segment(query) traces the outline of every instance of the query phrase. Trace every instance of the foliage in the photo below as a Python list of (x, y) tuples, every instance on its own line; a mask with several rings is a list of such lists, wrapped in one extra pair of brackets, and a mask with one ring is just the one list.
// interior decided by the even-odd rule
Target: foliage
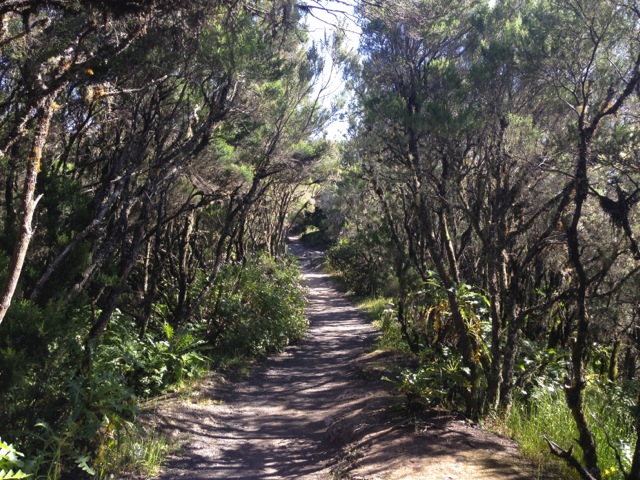
[(394, 305), (390, 298), (379, 297), (381, 298), (369, 298), (361, 299), (358, 303), (359, 307), (369, 314), (372, 319), (375, 326), (380, 332), (376, 344), (380, 349), (404, 353), (408, 353), (411, 351), (404, 338), (399, 324), (396, 320), (394, 309)]
[(468, 387), (468, 375), (461, 363), (461, 358), (446, 347), (436, 354), (427, 350), (421, 352), (420, 365), (416, 368), (408, 368), (401, 371), (399, 378), (395, 381), (397, 390), (407, 396), (407, 405), (410, 410), (439, 407), (456, 410), (462, 402), (463, 393)]
[(96, 371), (109, 372), (118, 377), (137, 396), (145, 398), (163, 393), (169, 389), (203, 376), (208, 370), (210, 360), (203, 354), (208, 348), (201, 332), (185, 328), (179, 329), (177, 333), (169, 324), (164, 324), (158, 332), (147, 332), (143, 338), (139, 338), (134, 323), (118, 312), (112, 322), (112, 327), (99, 347), (94, 358), (94, 367)]
[[(350, 77), (354, 96), (353, 135), (343, 150), (343, 177), (323, 207), (337, 241), (337, 257), (345, 278), (362, 285), (381, 283), (386, 274), (395, 276), (393, 330), (386, 321), (383, 330), (399, 332), (415, 356), (425, 351), (429, 361), (405, 372), (399, 386), (411, 395), (428, 394), (437, 400), (451, 372), (460, 372), (464, 381), (451, 380), (462, 392), (466, 413), (475, 417), (509, 412), (517, 395), (531, 395), (543, 382), (559, 382), (570, 415), (581, 457), (568, 450), (571, 441), (555, 451), (584, 479), (599, 479), (611, 475), (613, 466), (633, 478), (640, 476), (640, 449), (636, 440), (617, 447), (621, 459), (616, 466), (604, 460), (622, 431), (603, 438), (587, 408), (592, 387), (587, 373), (597, 363), (597, 371), (619, 386), (626, 380), (637, 379), (638, 333), (637, 294), (640, 252), (637, 241), (640, 178), (632, 166), (638, 159), (637, 142), (640, 75), (638, 51), (638, 9), (630, 3), (613, 7), (606, 1), (499, 2), (493, 5), (474, 2), (402, 1), (387, 7), (360, 1), (361, 61), (351, 64)], [(631, 464), (622, 460), (628, 444), (635, 448)], [(632, 397), (610, 399), (618, 404), (639, 399)], [(629, 421), (633, 437), (638, 437), (637, 422)], [(620, 409), (614, 415), (626, 418)]]
[(309, 323), (304, 314), (305, 300), (298, 270), (294, 260), (289, 258), (279, 262), (266, 255), (256, 255), (239, 264), (227, 266), (220, 276), (220, 286), (225, 294), (219, 301), (217, 309), (210, 320), (215, 327), (214, 345), (217, 352), (235, 356), (263, 357), (267, 354), (280, 351), (291, 343), (301, 339), (305, 333)]
[[(552, 456), (543, 434), (565, 448), (575, 444), (577, 433), (570, 411), (565, 402), (562, 383), (540, 379), (538, 386), (532, 389), (528, 398), (520, 398), (513, 407), (507, 423), (510, 435), (517, 440), (524, 454), (536, 461), (543, 468), (553, 468), (561, 470), (563, 478), (577, 478), (575, 472)], [(585, 408), (589, 415), (598, 447), (599, 465), (605, 479), (621, 480), (625, 478), (623, 471), (628, 471), (631, 465), (633, 451), (635, 447), (635, 438), (633, 408), (637, 387), (629, 385), (625, 387), (612, 384), (606, 380), (593, 379), (586, 391)], [(623, 469), (617, 460), (616, 455), (620, 456)]]
[[(71, 406), (68, 402), (70, 398), (70, 379), (74, 377), (78, 371), (83, 359), (83, 347), (80, 341), (83, 330), (82, 324), (86, 311), (70, 308), (64, 308), (59, 304), (51, 303), (48, 307), (43, 309), (26, 300), (17, 304), (10, 311), (4, 325), (8, 334), (0, 339), (0, 364), (2, 371), (0, 375), (0, 407), (2, 411), (0, 421), (3, 431), (12, 436), (22, 430), (31, 430), (36, 423), (43, 421), (54, 424), (69, 413)], [(43, 356), (49, 360), (42, 364)]]
[(21, 468), (24, 468), (24, 461), (21, 459), (24, 455), (16, 450), (13, 446), (4, 442), (0, 438), (0, 480), (6, 480), (26, 478), (30, 477), (30, 475), (23, 472)]
[(158, 474), (166, 455), (177, 448), (171, 441), (157, 432), (148, 430), (132, 424), (131, 427), (126, 429), (113, 438), (105, 445), (103, 460), (100, 464), (99, 478), (110, 478), (111, 472), (125, 472), (130, 475), (140, 475), (148, 477)]
[(112, 445), (112, 440), (130, 427), (136, 413), (135, 397), (129, 389), (115, 376), (110, 372), (106, 371), (90, 375), (76, 377), (70, 381), (68, 393), (70, 406), (69, 416), (58, 423), (53, 425), (43, 421), (36, 424), (38, 430), (30, 434), (35, 437), (38, 450), (31, 456), (30, 469), (35, 472), (46, 471), (47, 477), (52, 479), (61, 478), (68, 472), (79, 469), (93, 475), (103, 462), (106, 450)]
[(388, 263), (385, 257), (386, 253), (384, 247), (380, 245), (379, 237), (371, 231), (349, 239), (343, 239), (328, 250), (326, 257), (330, 267), (340, 273), (342, 282), (357, 296), (376, 296), (382, 294), (390, 294), (389, 288), (391, 276)]
[[(26, 471), (44, 473), (50, 478), (61, 478), (77, 470), (102, 477), (108, 473), (123, 470), (149, 472), (157, 469), (169, 445), (154, 433), (145, 433), (136, 426), (137, 405), (140, 399), (160, 394), (192, 382), (205, 374), (211, 366), (210, 351), (219, 356), (262, 356), (282, 349), (291, 342), (300, 339), (306, 331), (307, 321), (304, 315), (304, 291), (297, 266), (293, 258), (280, 261), (268, 255), (255, 255), (240, 263), (227, 265), (221, 274), (217, 291), (222, 293), (214, 318), (188, 324), (176, 329), (167, 323), (148, 329), (142, 337), (134, 319), (117, 310), (110, 322), (111, 327), (91, 357), (90, 365), (78, 373), (77, 364), (83, 362), (84, 346), (69, 344), (66, 349), (49, 349), (58, 355), (64, 351), (70, 357), (58, 365), (62, 370), (49, 380), (52, 391), (63, 388), (61, 383), (66, 378), (64, 393), (56, 409), (49, 403), (43, 404), (48, 411), (36, 410), (31, 415), (40, 415), (35, 431), (25, 427), (20, 436), (29, 440), (29, 460)], [(22, 380), (17, 368), (37, 369), (37, 362), (25, 363), (12, 357), (15, 346), (6, 348), (3, 359), (14, 381)], [(6, 411), (9, 420), (23, 416), (20, 406), (28, 403), (26, 398), (16, 397), (17, 389), (6, 384), (8, 391), (13, 393), (12, 409)], [(37, 318), (40, 314), (38, 308), (25, 304), (20, 319), (32, 314)], [(215, 324), (218, 334), (214, 339), (207, 328)], [(24, 327), (31, 324), (19, 321), (16, 326)], [(83, 313), (75, 312), (76, 322)], [(13, 325), (14, 320), (12, 316), (6, 325)], [(44, 372), (43, 380), (52, 372)]]

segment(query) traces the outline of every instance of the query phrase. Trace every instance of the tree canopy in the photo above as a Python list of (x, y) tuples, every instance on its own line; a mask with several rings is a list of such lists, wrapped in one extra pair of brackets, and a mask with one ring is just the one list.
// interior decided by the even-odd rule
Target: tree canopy
[[(546, 436), (547, 447), (583, 479), (640, 478), (640, 392), (636, 367), (640, 346), (638, 207), (640, 196), (640, 8), (634, 0), (406, 0), (354, 3), (361, 36), (358, 55), (340, 52), (341, 34), (322, 45), (309, 43), (303, 20), (326, 6), (322, 1), (262, 0), (131, 1), (55, 0), (0, 0), (0, 325), (0, 431), (7, 442), (19, 442), (33, 461), (23, 469), (54, 477), (79, 469), (99, 476), (126, 422), (134, 419), (136, 398), (154, 396), (191, 375), (223, 352), (265, 355), (304, 334), (302, 289), (286, 253), (287, 233), (295, 226), (317, 224), (332, 245), (326, 257), (357, 294), (389, 297), (383, 330), (395, 331), (419, 366), (397, 380), (401, 390), (423, 403), (463, 409), (470, 418), (505, 418), (522, 406), (532, 416), (543, 389), (561, 398), (570, 416), (575, 441)], [(323, 70), (327, 54), (346, 64), (345, 81), (352, 91), (349, 138), (339, 146), (322, 133), (335, 111), (323, 103)], [(615, 406), (616, 433), (591, 409), (596, 398)]]
[[(334, 152), (321, 131), (331, 112), (318, 100), (322, 94), (323, 45), (310, 45), (302, 20), (306, 9), (291, 1), (155, 1), (121, 2), (13, 0), (0, 2), (0, 181), (3, 193), (0, 205), (0, 405), (0, 430), (5, 440), (22, 442), (33, 460), (30, 472), (69, 475), (74, 461), (87, 472), (104, 467), (110, 431), (133, 417), (131, 396), (155, 395), (211, 359), (202, 350), (246, 349), (264, 353), (283, 346), (303, 334), (301, 291), (293, 271), (284, 259), (287, 232), (316, 184), (328, 175), (324, 165)], [(238, 335), (249, 318), (255, 323), (249, 336)], [(237, 307), (230, 306), (238, 288), (244, 291)], [(263, 256), (282, 259), (276, 265)], [(57, 460), (49, 456), (64, 448)]]
[[(569, 462), (582, 478), (604, 478), (599, 457), (604, 446), (595, 444), (594, 422), (584, 404), (597, 349), (606, 349), (609, 380), (620, 385), (624, 382), (618, 370), (619, 357), (627, 358), (625, 378), (635, 382), (636, 377), (638, 260), (636, 209), (640, 192), (636, 167), (640, 79), (639, 8), (634, 2), (582, 1), (499, 1), (492, 5), (481, 2), (397, 1), (383, 6), (359, 3), (362, 32), (361, 60), (352, 64), (350, 78), (354, 87), (353, 136), (345, 147), (343, 179), (337, 188), (336, 198), (355, 190), (358, 208), (326, 198), (326, 208), (340, 225), (337, 245), (330, 253), (335, 265), (360, 280), (353, 287), (394, 297), (393, 315), (409, 348), (423, 360), (425, 376), (434, 363), (454, 360), (458, 366), (447, 387), (456, 389), (468, 415), (479, 416), (508, 413), (516, 394), (533, 381), (541, 381), (550, 358), (564, 370), (559, 380), (576, 427), (580, 454), (549, 439), (551, 450)], [(640, 449), (633, 453), (619, 454), (615, 468), (628, 479), (640, 476)], [(531, 358), (533, 344), (541, 353), (542, 365)], [(629, 397), (637, 401), (636, 386), (626, 382)], [(374, 260), (353, 252), (369, 251)]]

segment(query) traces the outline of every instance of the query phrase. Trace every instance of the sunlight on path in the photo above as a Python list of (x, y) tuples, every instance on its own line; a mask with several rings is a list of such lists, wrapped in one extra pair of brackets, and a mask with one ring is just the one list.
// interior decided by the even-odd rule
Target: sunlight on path
[(365, 399), (367, 394), (353, 387), (350, 362), (363, 353), (374, 337), (374, 330), (359, 310), (331, 286), (328, 276), (314, 271), (309, 264), (315, 255), (305, 250), (298, 244), (292, 244), (291, 251), (300, 257), (306, 283), (309, 287), (307, 311), (311, 324), (308, 336), (302, 343), (291, 347), (283, 354), (269, 360), (253, 372), (249, 380), (240, 384), (221, 405), (189, 405), (192, 412), (187, 418), (174, 418), (191, 439), (185, 446), (184, 455), (171, 459), (161, 478), (222, 479), (329, 479), (329, 463), (334, 452), (326, 440), (326, 430), (335, 418), (348, 413), (343, 409), (353, 409), (353, 403)]
[[(238, 383), (214, 381), (203, 387), (195, 401), (174, 402), (159, 408), (158, 416), (166, 431), (171, 431), (182, 444), (182, 452), (170, 459), (160, 478), (164, 480), (183, 479), (272, 480), (280, 479), (323, 480), (346, 478), (366, 480), (528, 480), (534, 477), (523, 467), (513, 443), (472, 426), (462, 419), (450, 414), (408, 418), (402, 409), (404, 400), (390, 392), (389, 384), (380, 380), (381, 374), (368, 370), (375, 358), (384, 359), (386, 353), (369, 349), (375, 337), (374, 330), (361, 311), (333, 286), (328, 276), (315, 270), (320, 253), (303, 248), (298, 241), (290, 243), (291, 252), (300, 259), (305, 281), (309, 288), (307, 313), (311, 323), (307, 339), (253, 369), (248, 379)], [(332, 475), (332, 470), (348, 476)]]

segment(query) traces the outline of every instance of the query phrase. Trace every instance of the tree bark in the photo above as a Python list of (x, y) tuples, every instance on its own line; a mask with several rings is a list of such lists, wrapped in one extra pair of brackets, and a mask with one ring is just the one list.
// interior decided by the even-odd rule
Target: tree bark
[(50, 95), (42, 101), (37, 114), (37, 125), (29, 158), (27, 164), (27, 168), (23, 190), (20, 220), (13, 255), (9, 266), (7, 278), (0, 294), (0, 322), (1, 324), (9, 308), (19, 280), (25, 260), (29, 245), (33, 235), (33, 217), (38, 203), (42, 196), (36, 196), (37, 176), (40, 170), (43, 152), (48, 136), (50, 123), (54, 110), (54, 95)]
[(579, 151), (574, 181), (575, 189), (574, 210), (571, 223), (567, 233), (567, 244), (569, 261), (575, 273), (577, 285), (576, 301), (577, 317), (577, 330), (575, 339), (572, 346), (572, 376), (570, 385), (565, 387), (565, 393), (567, 404), (573, 416), (579, 435), (579, 444), (583, 451), (586, 470), (596, 478), (600, 478), (595, 440), (587, 422), (583, 407), (586, 382), (584, 375), (584, 360), (587, 348), (590, 328), (587, 307), (587, 293), (588, 279), (582, 261), (580, 249), (579, 226), (582, 216), (582, 210), (588, 195), (588, 186), (587, 166), (591, 151), (591, 139), (595, 130), (591, 128), (584, 128), (581, 132)]
[[(636, 443), (632, 462), (631, 469), (627, 478), (633, 480), (640, 479), (640, 410), (636, 409), (636, 423), (635, 427), (636, 433)], [(636, 401), (636, 405), (640, 405), (640, 392)]]

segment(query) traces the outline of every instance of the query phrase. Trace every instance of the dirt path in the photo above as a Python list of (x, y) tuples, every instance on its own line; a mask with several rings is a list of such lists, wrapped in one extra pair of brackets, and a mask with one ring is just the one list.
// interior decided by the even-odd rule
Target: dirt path
[(157, 414), (161, 424), (183, 443), (182, 454), (170, 458), (160, 479), (328, 479), (332, 478), (375, 479), (530, 479), (530, 475), (519, 468), (515, 449), (509, 442), (471, 427), (461, 420), (447, 417), (408, 421), (401, 413), (401, 400), (389, 391), (389, 384), (381, 382), (376, 367), (385, 354), (370, 352), (375, 332), (362, 313), (332, 285), (328, 277), (309, 266), (314, 255), (295, 242), (290, 249), (300, 258), (308, 288), (310, 331), (306, 340), (256, 368), (247, 380), (237, 383), (208, 382), (191, 401), (171, 401), (157, 406)]

